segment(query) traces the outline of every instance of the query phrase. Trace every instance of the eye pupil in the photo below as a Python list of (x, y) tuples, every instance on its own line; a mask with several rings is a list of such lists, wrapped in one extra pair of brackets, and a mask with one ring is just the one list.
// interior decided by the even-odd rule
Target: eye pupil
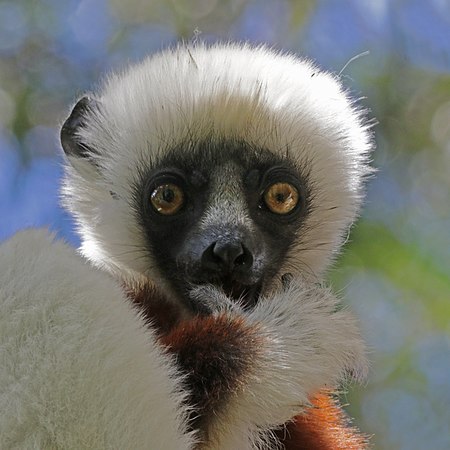
[(173, 202), (175, 198), (175, 194), (173, 190), (169, 188), (165, 188), (162, 194), (162, 196), (163, 200), (168, 203), (172, 203)]

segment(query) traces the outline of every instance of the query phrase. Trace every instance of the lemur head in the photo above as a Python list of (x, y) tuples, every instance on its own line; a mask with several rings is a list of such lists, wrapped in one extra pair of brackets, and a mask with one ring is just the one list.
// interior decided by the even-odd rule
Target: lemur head
[(227, 44), (208, 47), (202, 45), (184, 46), (158, 54), (120, 74), (109, 77), (98, 94), (81, 98), (64, 124), (61, 133), (62, 144), (68, 159), (64, 189), (65, 203), (76, 219), (82, 236), (82, 253), (96, 265), (122, 277), (146, 278), (180, 300), (181, 304), (196, 311), (199, 307), (187, 294), (192, 286), (209, 283), (221, 286), (230, 297), (242, 299), (249, 306), (281, 275), (287, 272), (298, 276), (319, 278), (332, 260), (357, 213), (361, 202), (362, 180), (368, 172), (367, 159), (371, 145), (369, 133), (360, 112), (355, 108), (335, 76), (320, 71), (309, 62), (263, 48)]

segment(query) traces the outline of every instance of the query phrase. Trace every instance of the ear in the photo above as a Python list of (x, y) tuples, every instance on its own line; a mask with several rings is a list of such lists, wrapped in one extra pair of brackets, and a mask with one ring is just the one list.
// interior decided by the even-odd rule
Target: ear
[(81, 158), (85, 158), (95, 153), (95, 149), (92, 149), (82, 142), (80, 135), (80, 130), (86, 126), (88, 113), (94, 109), (98, 108), (98, 103), (94, 100), (86, 96), (81, 98), (74, 107), (70, 115), (64, 123), (62, 127), (60, 135), (62, 147), (67, 156)]

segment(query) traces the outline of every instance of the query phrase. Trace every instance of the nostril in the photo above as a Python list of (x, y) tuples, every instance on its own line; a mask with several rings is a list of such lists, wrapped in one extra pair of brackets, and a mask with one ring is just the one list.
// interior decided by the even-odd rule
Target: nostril
[(250, 268), (252, 266), (253, 262), (253, 257), (251, 252), (243, 245), (242, 246), (242, 253), (235, 258), (233, 262), (235, 267), (236, 266), (246, 266)]
[(221, 258), (215, 255), (214, 250), (215, 243), (214, 243), (210, 245), (203, 251), (201, 258), (201, 263), (203, 268), (212, 270), (217, 271), (220, 269), (221, 265)]
[(234, 261), (234, 265), (238, 266), (239, 265), (244, 265), (248, 259), (245, 252), (245, 250), (242, 254), (237, 257)]

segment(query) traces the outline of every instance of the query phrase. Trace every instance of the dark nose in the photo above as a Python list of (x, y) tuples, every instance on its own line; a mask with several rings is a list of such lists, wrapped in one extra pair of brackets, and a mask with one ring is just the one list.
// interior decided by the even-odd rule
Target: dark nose
[(232, 273), (237, 270), (241, 271), (245, 271), (251, 268), (253, 262), (253, 258), (252, 254), (246, 246), (239, 240), (218, 240), (207, 247), (202, 256), (202, 267), (223, 275)]

